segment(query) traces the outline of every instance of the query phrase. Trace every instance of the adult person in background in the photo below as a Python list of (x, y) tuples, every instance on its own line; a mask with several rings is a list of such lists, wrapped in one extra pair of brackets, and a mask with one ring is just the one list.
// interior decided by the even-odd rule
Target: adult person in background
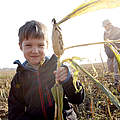
[[(120, 76), (118, 68), (118, 64), (114, 54), (111, 49), (106, 45), (108, 44), (104, 44), (105, 51), (108, 58), (107, 60), (108, 72), (114, 72), (114, 84), (117, 85), (118, 85), (118, 84), (120, 80)], [(113, 26), (111, 22), (107, 19), (103, 21), (103, 27), (105, 28), (104, 35), (104, 41), (109, 40), (119, 40), (120, 38), (120, 28)], [(120, 47), (120, 43), (114, 43), (115, 46), (120, 53), (120, 49), (119, 51)]]

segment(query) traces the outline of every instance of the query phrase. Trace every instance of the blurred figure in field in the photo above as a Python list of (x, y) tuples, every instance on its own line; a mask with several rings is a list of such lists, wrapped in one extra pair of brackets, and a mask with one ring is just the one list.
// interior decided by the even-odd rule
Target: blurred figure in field
[[(108, 44), (104, 44), (105, 51), (108, 58), (107, 60), (108, 70), (110, 72), (114, 72), (114, 81), (115, 79), (114, 84), (117, 85), (118, 85), (120, 78), (119, 72), (118, 69), (118, 64), (113, 52), (112, 51), (107, 45)], [(104, 41), (109, 40), (119, 40), (120, 38), (120, 28), (113, 26), (111, 22), (107, 19), (108, 20), (104, 20), (103, 23), (103, 27), (105, 28), (104, 35)], [(119, 51), (120, 47), (120, 43), (114, 43), (115, 46), (120, 53), (120, 49)]]

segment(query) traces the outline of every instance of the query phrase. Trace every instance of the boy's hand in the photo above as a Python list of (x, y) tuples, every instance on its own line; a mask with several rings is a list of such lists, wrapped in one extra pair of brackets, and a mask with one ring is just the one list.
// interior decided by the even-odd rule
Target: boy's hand
[(65, 67), (60, 67), (60, 69), (59, 67), (57, 71), (54, 71), (55, 76), (55, 80), (59, 83), (64, 82), (62, 81), (66, 80), (68, 73), (68, 69)]

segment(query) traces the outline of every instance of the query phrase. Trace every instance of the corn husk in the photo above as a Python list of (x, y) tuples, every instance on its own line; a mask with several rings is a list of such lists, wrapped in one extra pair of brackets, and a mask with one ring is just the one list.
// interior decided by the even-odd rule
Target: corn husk
[(53, 24), (52, 37), (52, 42), (54, 53), (59, 57), (63, 54), (64, 50), (64, 44), (62, 38), (61, 30), (59, 26), (55, 24)]

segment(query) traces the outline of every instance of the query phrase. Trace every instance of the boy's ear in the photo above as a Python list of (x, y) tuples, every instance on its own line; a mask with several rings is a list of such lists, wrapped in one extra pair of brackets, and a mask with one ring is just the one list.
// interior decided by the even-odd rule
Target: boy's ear
[(22, 45), (19, 41), (19, 46), (22, 51)]

